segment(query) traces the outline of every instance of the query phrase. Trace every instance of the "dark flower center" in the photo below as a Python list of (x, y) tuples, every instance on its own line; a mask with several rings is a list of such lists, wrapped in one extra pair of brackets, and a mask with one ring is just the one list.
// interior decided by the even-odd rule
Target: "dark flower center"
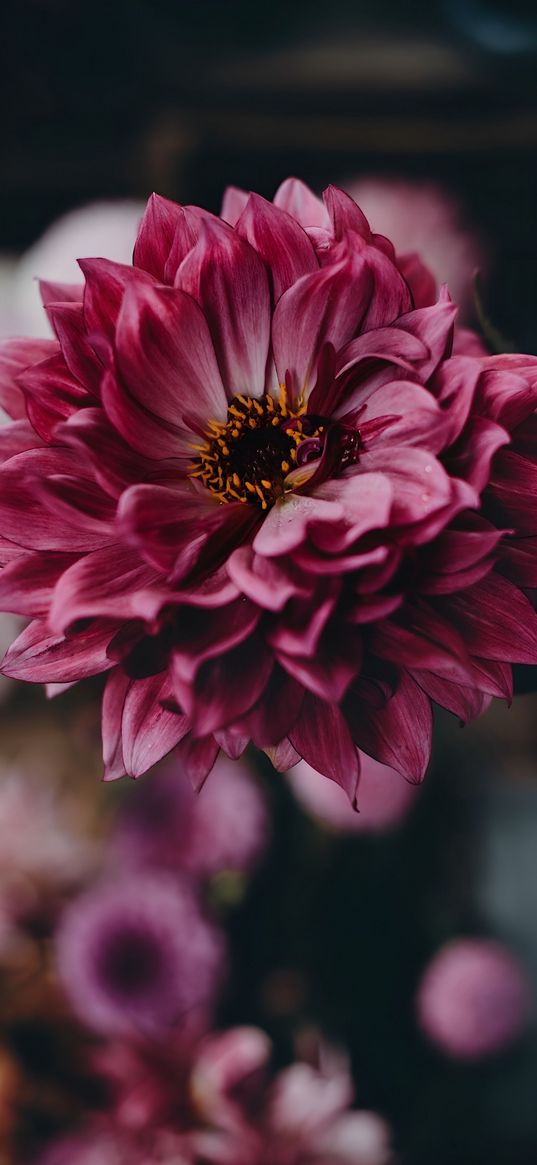
[(267, 394), (257, 398), (236, 395), (229, 404), (227, 422), (209, 422), (206, 444), (196, 446), (197, 455), (191, 467), (191, 476), (197, 478), (223, 502), (246, 502), (259, 505), (264, 511), (286, 491), (285, 481), (288, 475), (297, 465), (297, 451), (302, 442), (313, 437), (322, 441), (324, 426), (321, 418), (309, 418), (303, 415), (304, 409), (292, 410), (287, 403), (285, 389), (281, 388), (279, 400)]
[(109, 990), (126, 999), (136, 997), (155, 987), (160, 981), (162, 969), (162, 955), (157, 943), (152, 936), (136, 928), (122, 928), (110, 937), (101, 953), (100, 966), (100, 973)]

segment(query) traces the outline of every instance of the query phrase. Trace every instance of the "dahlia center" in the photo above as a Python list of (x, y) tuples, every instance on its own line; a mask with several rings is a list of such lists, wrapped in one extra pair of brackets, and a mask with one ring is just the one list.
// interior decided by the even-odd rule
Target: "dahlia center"
[(266, 509), (285, 493), (285, 478), (297, 464), (297, 450), (306, 439), (322, 437), (324, 426), (303, 416), (304, 409), (291, 410), (287, 402), (285, 389), (281, 388), (279, 400), (265, 394), (258, 398), (236, 395), (228, 405), (228, 416), (225, 422), (211, 421), (208, 426), (206, 443), (194, 446), (197, 454), (190, 469), (191, 476), (197, 478), (222, 502), (246, 502)]

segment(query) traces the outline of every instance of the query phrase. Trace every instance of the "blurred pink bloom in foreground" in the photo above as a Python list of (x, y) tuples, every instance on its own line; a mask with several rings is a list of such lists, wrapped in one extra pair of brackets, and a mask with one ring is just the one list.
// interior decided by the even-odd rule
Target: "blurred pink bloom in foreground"
[(405, 780), (398, 772), (362, 754), (360, 782), (358, 792), (358, 813), (354, 810), (341, 787), (333, 781), (328, 781), (303, 760), (290, 771), (288, 777), (293, 791), (305, 810), (324, 824), (339, 832), (382, 832), (396, 827), (406, 816), (419, 794), (419, 787)]
[(503, 1049), (522, 1033), (528, 1020), (530, 1007), (530, 987), (523, 968), (508, 949), (492, 940), (465, 938), (451, 941), (435, 955), (425, 971), (418, 990), (416, 1004), (419, 1023), (427, 1037), (447, 1054), (458, 1059), (475, 1060)]
[[(344, 1060), (328, 1051), (318, 1067), (298, 1061), (271, 1078), (268, 1066), (272, 1048), (264, 1033), (254, 1028), (236, 1028), (221, 1034), (208, 1036), (190, 1050), (190, 1064), (178, 1063), (176, 1093), (169, 1089), (169, 1071), (164, 1089), (168, 1106), (146, 1108), (145, 1096), (155, 1090), (150, 1059), (135, 1072), (135, 1058), (123, 1060), (128, 1072), (123, 1082), (116, 1076), (117, 1103), (108, 1117), (77, 1138), (66, 1138), (54, 1145), (41, 1160), (42, 1165), (131, 1165), (195, 1165), (203, 1160), (204, 1165), (386, 1165), (392, 1159), (389, 1131), (384, 1121), (374, 1113), (350, 1110), (354, 1089)], [(136, 1096), (147, 1123), (136, 1121), (132, 1098)]]
[(83, 1022), (101, 1031), (156, 1036), (169, 1033), (173, 1025), (187, 1022), (196, 1009), (209, 1007), (220, 984), (225, 966), (225, 947), (223, 935), (202, 916), (199, 904), (191, 889), (168, 874), (151, 872), (135, 875), (121, 881), (97, 883), (71, 903), (63, 915), (57, 938), (58, 971), (69, 999)]
[(269, 829), (268, 811), (261, 786), (244, 761), (233, 761), (221, 755), (202, 790), (196, 795), (178, 760), (172, 755), (147, 779), (130, 789), (110, 843), (110, 858), (122, 865), (153, 865), (181, 869), (196, 876), (207, 877), (222, 870), (247, 871), (253, 867), (266, 845)]
[[(456, 200), (436, 184), (378, 177), (365, 177), (349, 185), (348, 190), (371, 223), (372, 229), (388, 237), (396, 248), (399, 264), (414, 290), (413, 281), (418, 276), (422, 302), (424, 295), (429, 303), (434, 303), (436, 286), (447, 283), (451, 296), (459, 305), (461, 317), (467, 317), (472, 305), (472, 281), (475, 272), (485, 265), (484, 248), (476, 235), (464, 224), (462, 211)], [(429, 269), (433, 277), (427, 290), (423, 264)]]

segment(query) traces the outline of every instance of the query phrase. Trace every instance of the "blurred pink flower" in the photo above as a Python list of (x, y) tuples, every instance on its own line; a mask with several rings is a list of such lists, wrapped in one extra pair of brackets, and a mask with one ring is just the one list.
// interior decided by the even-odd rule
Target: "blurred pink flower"
[(338, 832), (382, 832), (395, 828), (403, 821), (419, 794), (419, 787), (407, 781), (395, 770), (379, 763), (361, 753), (361, 772), (357, 798), (358, 812), (352, 807), (340, 786), (326, 779), (303, 761), (289, 771), (288, 776), (293, 791), (305, 810), (325, 825)]
[(172, 753), (150, 776), (128, 792), (110, 841), (110, 860), (122, 866), (153, 865), (181, 869), (196, 876), (207, 877), (222, 870), (247, 871), (253, 867), (265, 848), (269, 830), (269, 818), (265, 798), (259, 782), (245, 761), (232, 761), (221, 755), (202, 790), (196, 795), (179, 762)]
[(428, 1038), (447, 1054), (457, 1059), (474, 1060), (500, 1051), (518, 1037), (527, 1025), (531, 1003), (531, 988), (523, 967), (509, 950), (495, 941), (480, 939), (464, 938), (452, 940), (435, 955), (424, 972), (416, 998), (417, 1015), (421, 1027)]
[(71, 1003), (84, 1023), (101, 1031), (144, 1035), (150, 1037), (166, 1034), (178, 1023), (188, 1024), (194, 1011), (209, 1007), (222, 980), (226, 962), (224, 936), (202, 916), (199, 903), (190, 888), (169, 874), (152, 872), (132, 875), (122, 880), (98, 883), (73, 901), (64, 913), (57, 935), (57, 958), (59, 975)]
[[(459, 306), (461, 317), (466, 317), (472, 308), (472, 281), (476, 270), (483, 269), (486, 261), (484, 247), (477, 235), (464, 224), (462, 208), (441, 186), (431, 183), (379, 177), (364, 177), (350, 183), (347, 188), (371, 223), (372, 229), (388, 237), (395, 247), (399, 263), (413, 290), (416, 307), (434, 303), (438, 286), (447, 283), (451, 295)], [(424, 265), (434, 277), (427, 281)]]
[(392, 1159), (389, 1128), (375, 1113), (350, 1109), (354, 1091), (345, 1059), (325, 1048), (318, 1066), (298, 1061), (274, 1076), (268, 1068), (273, 1047), (264, 1032), (245, 1027), (207, 1036), (185, 1048), (178, 1045), (175, 1078), (171, 1048), (162, 1050), (160, 1063), (143, 1045), (129, 1055), (126, 1047), (122, 1055), (109, 1056), (108, 1079), (116, 1099), (106, 1117), (108, 1132), (96, 1123), (79, 1138), (64, 1139), (51, 1148), (39, 1165), (94, 1165), (91, 1152), (102, 1146), (103, 1165), (115, 1164), (112, 1149), (116, 1152), (118, 1165), (150, 1165), (159, 1161), (164, 1165), (268, 1165), (387, 1165)]

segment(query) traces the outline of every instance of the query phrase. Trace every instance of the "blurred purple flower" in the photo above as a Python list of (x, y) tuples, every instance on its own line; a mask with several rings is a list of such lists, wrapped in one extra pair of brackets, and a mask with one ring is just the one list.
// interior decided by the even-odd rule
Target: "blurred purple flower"
[(378, 762), (361, 753), (361, 773), (357, 799), (359, 813), (354, 810), (341, 787), (332, 781), (328, 781), (304, 761), (300, 762), (287, 774), (295, 796), (307, 812), (334, 831), (343, 833), (366, 832), (383, 832), (397, 827), (407, 815), (419, 794), (420, 786), (413, 785), (393, 769)]
[(528, 1020), (530, 1007), (530, 987), (523, 968), (508, 949), (491, 940), (465, 938), (450, 941), (436, 954), (426, 969), (417, 992), (416, 1005), (420, 1026), (429, 1039), (448, 1055), (458, 1059), (475, 1060), (503, 1049), (522, 1033)]
[(57, 935), (57, 954), (59, 974), (72, 1005), (86, 1024), (102, 1031), (158, 1036), (180, 1021), (188, 1023), (193, 1012), (209, 1005), (222, 977), (225, 961), (224, 936), (202, 917), (197, 900), (189, 888), (167, 874), (143, 873), (117, 883), (105, 882), (95, 885), (71, 904), (64, 915)]
[(266, 845), (269, 827), (268, 813), (261, 787), (244, 762), (234, 762), (221, 755), (201, 792), (196, 794), (177, 760), (170, 757), (144, 781), (130, 789), (111, 843), (111, 860), (118, 860), (122, 867), (148, 864), (182, 869), (194, 875), (205, 877), (224, 869), (246, 871), (252, 868)]

